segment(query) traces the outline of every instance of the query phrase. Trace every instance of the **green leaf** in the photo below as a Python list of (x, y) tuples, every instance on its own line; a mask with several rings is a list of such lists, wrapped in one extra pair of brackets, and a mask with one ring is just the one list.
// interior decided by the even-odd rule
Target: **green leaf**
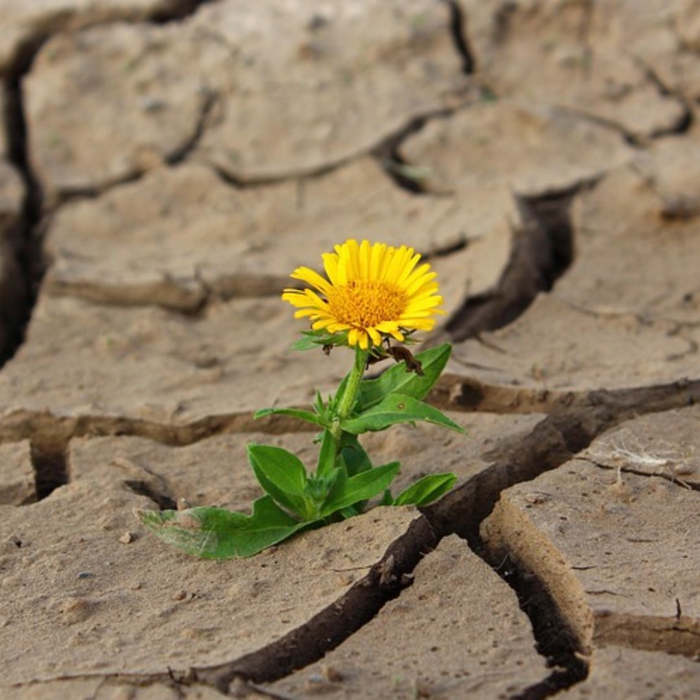
[(312, 523), (296, 521), (278, 507), (267, 494), (254, 502), (252, 516), (220, 508), (208, 507), (198, 507), (180, 511), (170, 510), (160, 511), (140, 510), (134, 512), (145, 526), (162, 540), (186, 552), (203, 558), (220, 559), (251, 556), (289, 537)]
[(384, 491), (395, 477), (399, 469), (399, 462), (393, 462), (388, 464), (365, 471), (349, 478), (342, 475), (336, 480), (335, 484), (321, 510), (321, 516), (327, 516), (335, 512), (349, 507), (361, 501), (369, 499)]
[(326, 406), (323, 401), (322, 397), (319, 391), (316, 391), (315, 399), (313, 406), (314, 410), (319, 417), (323, 418), (326, 414)]
[(363, 512), (363, 508), (359, 506), (363, 502), (349, 506), (340, 510), (335, 513), (340, 515), (342, 519), (346, 519), (357, 516)]
[(389, 506), (394, 505), (394, 500), (390, 489), (385, 489), (384, 493), (380, 502), (379, 505), (385, 506)]
[(342, 429), (353, 434), (360, 434), (367, 431), (375, 431), (382, 430), (396, 423), (409, 422), (420, 420), (439, 425), (463, 433), (464, 429), (438, 410), (431, 406), (410, 396), (397, 393), (393, 393), (386, 397), (377, 404), (359, 415), (354, 416), (341, 422)]
[(323, 434), (316, 472), (317, 476), (322, 476), (330, 472), (335, 466), (337, 454), (337, 444), (335, 439), (330, 430), (326, 429)]
[(247, 447), (248, 457), (257, 479), (265, 491), (283, 508), (289, 509), (303, 519), (307, 520), (313, 517), (313, 505), (307, 497), (305, 488), (307, 479), (306, 472), (303, 464), (295, 455), (280, 447), (250, 443)]
[(418, 506), (425, 505), (437, 499), (449, 491), (457, 480), (456, 474), (451, 473), (427, 475), (408, 487), (395, 498), (393, 503), (398, 506), (405, 505), (414, 505)]
[(284, 408), (279, 409), (273, 408), (267, 408), (256, 411), (253, 416), (255, 420), (257, 419), (271, 415), (284, 415), (294, 417), (312, 423), (316, 425), (323, 426), (323, 422), (320, 416), (313, 412), (304, 409)]
[(297, 351), (305, 351), (318, 348), (318, 344), (310, 337), (305, 335), (298, 339), (291, 345), (291, 349)]
[(429, 349), (416, 355), (415, 359), (421, 362), (423, 374), (422, 376), (406, 370), (405, 362), (398, 363), (383, 372), (378, 378), (370, 380), (363, 380), (360, 384), (356, 409), (359, 413), (378, 403), (390, 393), (400, 393), (418, 399), (424, 398), (438, 379), (448, 360), (451, 352), (451, 347), (448, 343), (438, 347)]
[(316, 331), (310, 330), (306, 331), (302, 331), (302, 337), (292, 344), (291, 349), (298, 351), (304, 351), (328, 345), (333, 346), (342, 346), (347, 345), (347, 330), (332, 334), (322, 329)]
[(341, 435), (341, 443), (340, 453), (346, 468), (348, 476), (353, 476), (358, 473), (371, 469), (373, 465), (368, 455), (358, 440), (356, 436), (349, 433), (343, 432)]

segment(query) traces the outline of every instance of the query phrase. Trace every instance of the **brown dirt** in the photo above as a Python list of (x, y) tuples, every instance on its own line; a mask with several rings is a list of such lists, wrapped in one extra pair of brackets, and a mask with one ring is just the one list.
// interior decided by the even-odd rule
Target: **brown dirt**
[[(0, 27), (0, 356), (9, 359), (0, 370), (0, 660), (0, 695), (15, 700), (85, 697), (93, 699), (330, 698), (694, 698), (700, 687), (699, 491), (700, 487), (700, 376), (699, 187), (700, 11), (695, 0), (520, 0), (501, 4), (473, 0), (360, 0), (350, 3), (212, 0), (5, 0)], [(248, 560), (209, 562), (181, 555), (145, 533), (131, 510), (211, 503), (242, 510), (260, 493), (244, 457), (249, 440), (281, 445), (314, 462), (313, 431), (293, 419), (251, 417), (262, 406), (308, 405), (316, 388), (329, 392), (347, 368), (347, 354), (293, 354), (288, 347), (302, 325), (277, 298), (295, 265), (316, 265), (322, 252), (349, 236), (413, 245), (439, 273), (448, 315), (424, 345), (453, 341), (453, 358), (429, 399), (467, 429), (466, 438), (427, 426), (401, 426), (363, 439), (376, 461), (402, 460), (399, 488), (428, 472), (455, 471), (458, 488), (424, 511), (385, 508), (296, 538)]]

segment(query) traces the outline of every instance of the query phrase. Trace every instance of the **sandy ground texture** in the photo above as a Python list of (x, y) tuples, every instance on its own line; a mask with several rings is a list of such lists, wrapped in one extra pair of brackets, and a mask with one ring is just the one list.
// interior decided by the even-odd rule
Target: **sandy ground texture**
[[(4, 0), (0, 14), (0, 307), (0, 697), (12, 699), (169, 700), (345, 698), (617, 698), (689, 700), (700, 696), (700, 364), (700, 127), (700, 3), (695, 0), (359, 0), (318, 3), (295, 0)], [(347, 353), (291, 353), (300, 322), (278, 298), (296, 265), (320, 268), (321, 254), (350, 236), (414, 246), (437, 270), (447, 312), (423, 347), (451, 341), (454, 355), (429, 400), (467, 430), (466, 436), (408, 424), (362, 438), (377, 463), (400, 460), (399, 488), (428, 473), (454, 471), (457, 488), (427, 509), (378, 508), (354, 519), (302, 534), (251, 559), (211, 562), (183, 555), (147, 534), (131, 511), (212, 504), (244, 511), (261, 492), (245, 459), (249, 441), (281, 445), (314, 463), (314, 434), (292, 418), (253, 419), (256, 408), (309, 405), (316, 389), (329, 392), (348, 369)]]

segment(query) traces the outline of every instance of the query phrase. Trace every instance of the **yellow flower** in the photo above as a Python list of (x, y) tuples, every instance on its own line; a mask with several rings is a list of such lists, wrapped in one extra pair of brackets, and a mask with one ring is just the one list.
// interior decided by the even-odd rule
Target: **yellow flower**
[(281, 298), (298, 308), (294, 318), (309, 317), (314, 330), (324, 329), (330, 333), (348, 331), (347, 344), (365, 349), (382, 344), (382, 336), (390, 336), (402, 342), (406, 332), (416, 330), (431, 330), (435, 323), (434, 315), (445, 312), (438, 308), (442, 302), (435, 276), (427, 263), (416, 266), (421, 257), (414, 249), (404, 246), (396, 248), (380, 243), (371, 244), (365, 239), (360, 244), (352, 238), (341, 245), (335, 245), (335, 252), (322, 255), (327, 279), (308, 267), (299, 267), (291, 274), (292, 278), (302, 280), (316, 289), (285, 289)]

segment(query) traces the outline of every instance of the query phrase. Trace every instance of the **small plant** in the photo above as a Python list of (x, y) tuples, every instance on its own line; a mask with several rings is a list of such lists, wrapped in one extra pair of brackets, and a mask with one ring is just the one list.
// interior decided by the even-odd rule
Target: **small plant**
[[(269, 408), (256, 412), (256, 417), (280, 414), (307, 421), (318, 427), (319, 454), (315, 470), (311, 474), (297, 456), (280, 447), (249, 443), (247, 458), (265, 494), (254, 502), (250, 515), (215, 507), (196, 507), (183, 510), (137, 511), (139, 519), (160, 538), (190, 553), (207, 558), (249, 557), (301, 530), (352, 517), (364, 511), (372, 498), (382, 505), (424, 505), (444, 495), (457, 480), (453, 473), (427, 475), (394, 497), (389, 487), (400, 469), (397, 461), (375, 467), (358, 439), (366, 431), (380, 431), (398, 423), (425, 421), (463, 433), (463, 429), (435, 408), (422, 401), (437, 380), (452, 351), (448, 344), (413, 355), (402, 343), (411, 343), (413, 332), (433, 329), (442, 299), (429, 264), (418, 265), (421, 256), (411, 248), (349, 240), (322, 257), (328, 280), (310, 268), (300, 267), (290, 275), (316, 289), (285, 289), (281, 298), (296, 307), (295, 318), (309, 317), (312, 325), (293, 346), (296, 350), (322, 349), (327, 355), (335, 346), (353, 349), (354, 363), (334, 394), (325, 399), (317, 392), (312, 411), (295, 408)], [(368, 365), (390, 357), (397, 363), (375, 379), (362, 379)]]

